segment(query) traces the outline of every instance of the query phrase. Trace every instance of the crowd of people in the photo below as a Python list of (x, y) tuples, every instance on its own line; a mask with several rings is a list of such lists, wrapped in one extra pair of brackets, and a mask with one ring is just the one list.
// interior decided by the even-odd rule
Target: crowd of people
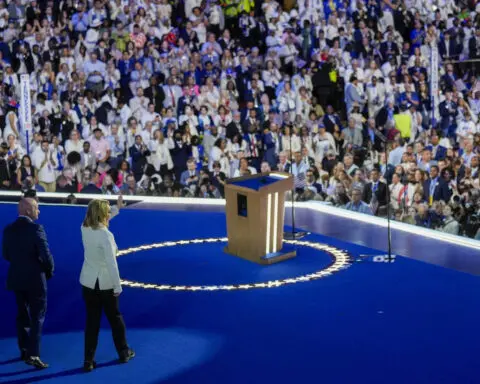
[[(6, 189), (136, 195), (221, 198), (226, 179), (273, 170), (291, 172), (295, 178), (295, 200), (317, 200), (355, 211), (382, 216), (391, 215), (394, 219), (455, 234), (478, 238), (480, 210), (479, 160), (480, 148), (480, 84), (477, 80), (480, 56), (480, 6), (473, 1), (433, 0), (301, 0), (294, 2), (239, 0), (69, 0), (51, 1), (0, 0), (0, 127), (3, 135), (0, 150), (0, 188)], [(30, 75), (32, 130), (25, 129), (19, 111), (22, 74)], [(438, 52), (438, 67), (431, 67), (432, 52)]]

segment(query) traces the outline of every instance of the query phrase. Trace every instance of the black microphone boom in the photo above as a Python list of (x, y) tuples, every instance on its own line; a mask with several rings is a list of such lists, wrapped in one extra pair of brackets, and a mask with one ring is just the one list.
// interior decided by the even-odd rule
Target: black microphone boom
[[(304, 237), (309, 233), (301, 231), (295, 231), (295, 210), (294, 206), (295, 184), (294, 182), (291, 193), (291, 201), (292, 209), (291, 213), (292, 219), (292, 228), (291, 232), (284, 231), (283, 238), (286, 240), (295, 240), (300, 239)], [(294, 177), (293, 173), (293, 162), (292, 139), (292, 132), (290, 132), (289, 140), (290, 146), (290, 168), (289, 172), (293, 178)]]
[[(388, 262), (393, 262), (396, 256), (392, 256), (391, 228), (391, 210), (390, 191), (387, 178), (386, 180), (387, 208), (387, 240), (388, 256), (387, 258)], [(385, 156), (386, 168), (385, 170), (386, 174), (390, 171), (388, 170), (389, 164), (389, 159), (388, 140), (386, 136), (379, 130), (375, 128), (374, 132), (377, 137), (384, 143), (385, 149)]]

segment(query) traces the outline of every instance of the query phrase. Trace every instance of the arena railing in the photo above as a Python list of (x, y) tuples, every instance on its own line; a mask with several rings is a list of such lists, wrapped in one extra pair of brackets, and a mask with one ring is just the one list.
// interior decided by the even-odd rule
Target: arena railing
[[(137, 203), (148, 203), (162, 206), (169, 206), (169, 209), (177, 207), (181, 209), (188, 205), (193, 211), (197, 206), (203, 210), (210, 208), (222, 211), (225, 204), (225, 199), (213, 199), (178, 197), (138, 196), (123, 196), (124, 200), (127, 206)], [(372, 225), (376, 227), (387, 228), (387, 220), (383, 218), (368, 215), (350, 211), (320, 202), (314, 201), (306, 202), (294, 202), (297, 209), (307, 210), (315, 214), (323, 214), (335, 216), (347, 220), (353, 220)], [(453, 235), (434, 230), (392, 220), (391, 225), (392, 231), (397, 230), (409, 234), (423, 236), (429, 238), (480, 250), (480, 241), (460, 236)], [(39, 192), (37, 195), (41, 204), (56, 205), (68, 205), (65, 200), (73, 194), (67, 193), (57, 193)], [(81, 194), (74, 194), (76, 200), (75, 205), (82, 206), (87, 205), (90, 200), (100, 198), (108, 200), (114, 203), (119, 197), (115, 195)], [(7, 203), (16, 203), (24, 195), (19, 191), (0, 191), (0, 202)], [(291, 202), (286, 202), (286, 207), (291, 207)], [(288, 226), (288, 219), (286, 222)]]

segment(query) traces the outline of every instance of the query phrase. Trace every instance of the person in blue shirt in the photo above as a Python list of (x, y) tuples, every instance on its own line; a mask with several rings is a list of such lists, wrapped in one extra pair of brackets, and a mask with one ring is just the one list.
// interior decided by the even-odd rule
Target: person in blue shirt
[(352, 211), (366, 214), (370, 215), (374, 215), (369, 205), (361, 200), (362, 196), (362, 190), (357, 188), (355, 188), (352, 193), (352, 201), (346, 204), (345, 209)]
[(411, 46), (411, 53), (413, 53), (416, 47), (421, 47), (422, 43), (425, 36), (425, 31), (424, 31), (422, 23), (418, 20), (416, 20), (414, 25), (414, 29), (411, 31), (410, 35), (410, 39), (412, 43)]

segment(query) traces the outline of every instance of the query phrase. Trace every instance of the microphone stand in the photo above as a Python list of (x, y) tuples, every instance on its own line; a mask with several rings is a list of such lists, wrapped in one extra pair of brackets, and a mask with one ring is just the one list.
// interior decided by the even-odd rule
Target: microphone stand
[[(294, 182), (291, 192), (291, 205), (292, 227), (292, 231), (290, 232), (285, 231), (283, 234), (284, 239), (289, 240), (295, 240), (300, 239), (306, 236), (308, 232), (298, 231), (295, 230), (295, 213), (294, 204), (295, 184)], [(294, 179), (293, 170), (293, 161), (292, 140), (293, 130), (291, 130), (289, 138), (290, 150), (290, 168), (289, 173)]]
[[(386, 190), (387, 212), (387, 253), (387, 261), (391, 262), (395, 259), (392, 255), (391, 227), (391, 213), (390, 194), (388, 180), (386, 180)], [(374, 132), (375, 136), (379, 138), (382, 142), (384, 144), (386, 160), (386, 175), (388, 171), (388, 161), (389, 153), (387, 144), (388, 140), (386, 136), (382, 132), (375, 128)]]

